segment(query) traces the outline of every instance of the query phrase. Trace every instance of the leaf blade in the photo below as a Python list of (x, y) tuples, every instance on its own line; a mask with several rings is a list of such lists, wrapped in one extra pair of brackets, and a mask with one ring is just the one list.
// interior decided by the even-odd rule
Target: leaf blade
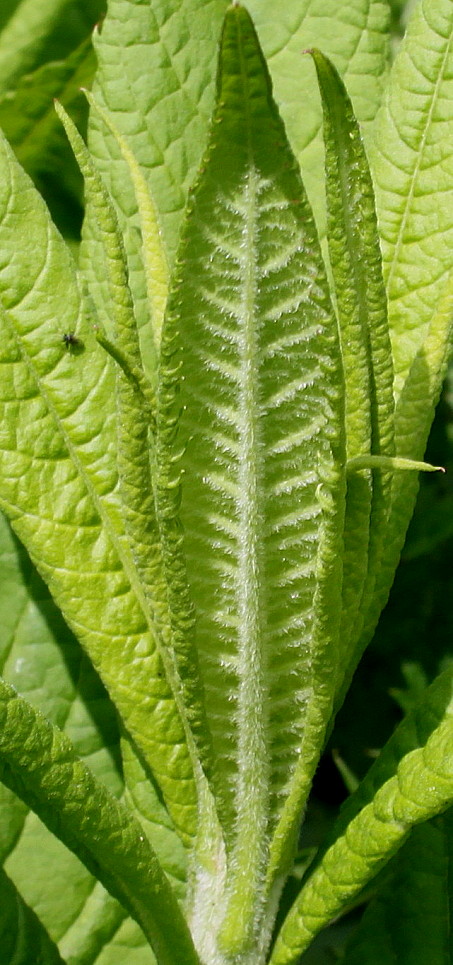
[[(222, 939), (231, 949), (250, 939), (251, 906), (264, 886), (265, 855), (262, 843), (279, 820), (292, 778), (297, 786), (273, 855), (277, 865), (298, 823), (301, 799), (308, 790), (312, 758), (303, 777), (295, 775), (312, 676), (307, 663), (297, 664), (297, 645), (317, 661), (312, 607), (316, 566), (329, 572), (326, 580), (337, 594), (337, 563), (317, 551), (316, 536), (329, 530), (329, 550), (340, 539), (341, 488), (333, 452), (341, 451), (341, 381), (335, 323), (317, 236), (295, 163), (271, 94), (269, 78), (251, 21), (243, 8), (233, 7), (227, 13), (221, 47), (217, 111), (213, 120), (209, 150), (191, 200), (162, 342), (159, 427), (162, 466), (173, 481), (173, 506), (166, 504), (175, 519), (178, 508), (177, 472), (171, 460), (182, 449), (181, 517), (189, 577), (197, 615), (198, 645), (216, 757), (213, 779), (233, 857), (234, 898)], [(327, 635), (332, 645), (323, 670), (327, 679), (336, 660), (333, 606)], [(325, 705), (316, 726), (307, 725), (314, 746), (327, 717)], [(316, 597), (317, 619), (326, 619), (326, 602)], [(283, 722), (286, 710), (291, 714), (291, 724)], [(179, 439), (173, 440), (179, 418)], [(172, 439), (166, 450), (165, 434)]]
[(389, 317), (395, 368), (395, 396), (399, 397), (411, 365), (427, 334), (433, 307), (438, 304), (451, 268), (451, 253), (453, 234), (451, 191), (453, 165), (452, 116), (452, 57), (451, 38), (453, 19), (451, 5), (445, 0), (435, 4), (422, 0), (415, 8), (406, 34), (394, 64), (387, 94), (376, 120), (371, 154), (383, 251), (384, 271), (389, 301)]
[(416, 710), (402, 722), (357, 790), (347, 801), (334, 827), (325, 851), (292, 907), (278, 935), (270, 960), (270, 965), (285, 965), (295, 961), (322, 928), (327, 925), (382, 867), (404, 843), (412, 827), (430, 819), (448, 806), (453, 796), (453, 776), (450, 756), (445, 753), (453, 731), (452, 675), (451, 668), (438, 677), (426, 691)]
[(125, 906), (142, 927), (160, 962), (173, 965), (182, 959), (197, 965), (198, 961), (188, 930), (170, 886), (150, 845), (138, 823), (101, 784), (96, 782), (88, 768), (77, 759), (69, 739), (36, 711), (8, 685), (3, 680), (0, 684), (0, 710), (2, 721), (0, 747), (2, 780), (21, 795), (28, 805), (39, 813), (43, 820)]
[(156, 775), (182, 833), (188, 841), (196, 829), (196, 789), (183, 724), (164, 675), (153, 621), (123, 536), (124, 530), (117, 490), (117, 468), (111, 453), (115, 430), (114, 390), (110, 365), (85, 327), (83, 331), (84, 364), (65, 350), (59, 325), (80, 335), (83, 309), (74, 266), (65, 244), (54, 228), (44, 205), (3, 139), (0, 146), (2, 242), (0, 272), (2, 386), (1, 504), (64, 613), (68, 623), (84, 644), (131, 732)]

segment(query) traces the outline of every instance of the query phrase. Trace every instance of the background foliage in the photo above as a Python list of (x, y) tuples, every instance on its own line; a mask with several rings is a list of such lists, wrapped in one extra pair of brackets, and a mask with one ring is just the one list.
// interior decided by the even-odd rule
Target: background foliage
[[(362, 776), (416, 694), (438, 671), (451, 652), (453, 573), (451, 562), (453, 550), (453, 371), (447, 380), (430, 439), (426, 460), (447, 467), (447, 476), (425, 475), (421, 478), (419, 498), (391, 595), (374, 637), (360, 665), (337, 721), (316, 779), (301, 843), (299, 870), (311, 849), (319, 842), (346, 793), (345, 783)], [(96, 66), (90, 38), (94, 25), (105, 13), (105, 0), (4, 0), (0, 10), (0, 123), (18, 157), (42, 193), (60, 230), (73, 246), (79, 240), (83, 211), (82, 184), (73, 157), (53, 109), (53, 98), (59, 98), (83, 132), (87, 109), (78, 87), (90, 85)], [(120, 737), (112, 707), (102, 686), (52, 602), (47, 590), (3, 520), (0, 525), (0, 620), (4, 630), (0, 638), (0, 670), (22, 693), (67, 732), (90, 767), (120, 795), (123, 786), (118, 751)], [(104, 909), (102, 933), (93, 926), (85, 961), (108, 965), (127, 961), (128, 965), (144, 965), (153, 958), (143, 946), (141, 933), (72, 856), (44, 829), (37, 818), (0, 786), (0, 859), (30, 905), (35, 908), (70, 963), (72, 945), (91, 917), (95, 924), (99, 907)], [(332, 947), (338, 952), (358, 914), (354, 909), (349, 917), (324, 935), (304, 957), (304, 962), (320, 965), (332, 961)], [(393, 54), (396, 49), (415, 0), (392, 0)], [(183, 860), (169, 851), (167, 869), (177, 883), (184, 880)], [(449, 825), (452, 816), (446, 815), (430, 825), (430, 847), (435, 849), (442, 823)], [(347, 962), (352, 965), (371, 953), (360, 945), (360, 934)], [(319, 158), (307, 159), (307, 190), (312, 189)], [(147, 802), (140, 799), (141, 779), (136, 781), (138, 807), (143, 815)], [(369, 915), (385, 916), (385, 895), (378, 908), (370, 909)], [(422, 828), (418, 830), (421, 861), (426, 842)], [(289, 882), (286, 893), (288, 904), (297, 882)], [(30, 863), (30, 853), (37, 855), (34, 867)], [(51, 862), (53, 870), (50, 880), (47, 869)]]

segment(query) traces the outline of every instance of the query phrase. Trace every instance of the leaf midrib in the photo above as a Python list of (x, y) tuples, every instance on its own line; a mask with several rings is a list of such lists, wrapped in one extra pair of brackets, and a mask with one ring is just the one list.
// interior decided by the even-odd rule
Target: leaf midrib
[[(416, 152), (416, 161), (405, 203), (387, 277), (387, 289), (389, 304), (392, 300), (391, 291), (394, 275), (397, 270), (404, 242), (404, 238), (411, 211), (415, 188), (421, 168), (435, 107), (437, 103), (438, 97), (451, 47), (451, 38), (447, 43), (442, 61), (442, 65), (436, 80), (426, 121), (419, 146)], [(391, 105), (389, 101), (388, 110), (391, 114)], [(421, 72), (417, 66), (417, 71)]]

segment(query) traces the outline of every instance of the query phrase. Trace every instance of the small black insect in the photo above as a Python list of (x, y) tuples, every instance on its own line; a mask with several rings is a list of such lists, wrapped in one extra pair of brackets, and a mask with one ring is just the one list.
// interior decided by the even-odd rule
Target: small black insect
[(80, 353), (84, 349), (83, 343), (73, 332), (69, 332), (62, 335), (62, 340), (67, 350), (75, 354)]

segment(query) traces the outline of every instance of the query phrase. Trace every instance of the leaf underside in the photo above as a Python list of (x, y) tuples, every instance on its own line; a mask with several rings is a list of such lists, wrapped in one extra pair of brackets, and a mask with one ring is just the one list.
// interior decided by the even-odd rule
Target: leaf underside
[[(167, 318), (163, 331), (159, 422), (163, 464), (181, 453), (174, 479), (183, 471), (181, 514), (188, 573), (197, 616), (197, 639), (214, 747), (214, 784), (228, 840), (233, 849), (237, 868), (263, 866), (262, 843), (281, 815), (299, 757), (307, 707), (313, 697), (313, 633), (322, 603), (315, 593), (323, 534), (338, 510), (329, 503), (338, 480), (332, 469), (335, 456), (340, 457), (341, 414), (336, 327), (317, 236), (300, 178), (272, 97), (269, 78), (248, 13), (233, 7), (227, 16), (221, 48), (217, 107), (200, 179), (191, 195)], [(164, 442), (180, 412), (179, 433), (167, 453)], [(331, 676), (336, 656), (335, 641), (323, 672)], [(335, 546), (339, 528), (330, 536)], [(177, 512), (177, 489), (172, 512)]]

